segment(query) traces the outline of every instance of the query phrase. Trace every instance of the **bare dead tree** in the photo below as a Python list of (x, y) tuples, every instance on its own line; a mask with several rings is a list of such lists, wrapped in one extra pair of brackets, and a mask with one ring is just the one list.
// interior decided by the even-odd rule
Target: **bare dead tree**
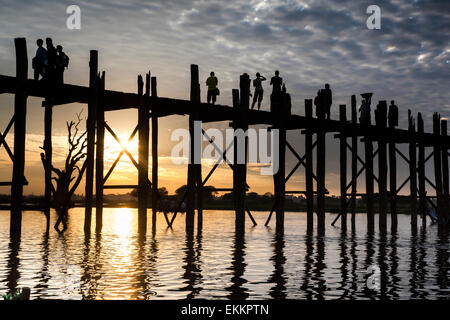
[(82, 179), (86, 166), (86, 160), (80, 168), (80, 163), (86, 156), (87, 138), (86, 140), (87, 130), (80, 134), (79, 131), (79, 126), (82, 120), (81, 113), (77, 115), (77, 121), (76, 123), (72, 121), (66, 123), (68, 134), (68, 140), (69, 150), (65, 161), (65, 165), (63, 169), (56, 168), (50, 163), (47, 160), (44, 153), (41, 153), (41, 159), (46, 170), (51, 170), (56, 176), (51, 178), (56, 182), (56, 187), (52, 184), (53, 203), (58, 216), (57, 222), (54, 227), (60, 233), (59, 227), (60, 223), (64, 224), (61, 233), (67, 229), (67, 223), (68, 211), (72, 205), (71, 199)]

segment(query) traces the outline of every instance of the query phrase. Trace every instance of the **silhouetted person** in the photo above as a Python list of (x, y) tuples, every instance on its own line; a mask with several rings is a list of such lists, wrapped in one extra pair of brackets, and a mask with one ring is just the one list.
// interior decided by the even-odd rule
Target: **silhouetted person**
[(322, 90), (318, 90), (316, 97), (314, 99), (314, 104), (316, 107), (316, 117), (321, 118), (324, 113), (324, 101), (322, 93)]
[(53, 83), (56, 79), (56, 72), (57, 54), (56, 50), (54, 46), (51, 38), (46, 38), (47, 55), (47, 59), (48, 63), (46, 72), (48, 80)]
[(263, 76), (261, 76), (259, 72), (257, 74), (256, 72), (256, 77), (253, 81), (253, 85), (255, 88), (254, 92), (253, 101), (251, 109), (253, 109), (257, 101), (258, 103), (258, 110), (260, 110), (262, 99), (263, 101), (263, 97), (264, 91), (262, 85), (262, 81), (264, 81), (267, 79)]
[(47, 53), (45, 48), (43, 48), (43, 40), (39, 38), (36, 42), (38, 47), (36, 51), (36, 55), (35, 56), (32, 60), (32, 66), (34, 70), (34, 78), (35, 80), (39, 80), (40, 75), (43, 79), (45, 76), (45, 68), (47, 64)]
[(276, 94), (281, 93), (282, 86), (283, 82), (283, 79), (279, 76), (279, 72), (277, 69), (275, 72), (275, 76), (271, 78), (270, 86), (271, 84), (273, 87), (273, 89), (272, 94)]
[(216, 100), (216, 96), (218, 95), (219, 91), (217, 87), (218, 83), (218, 80), (213, 71), (210, 74), (210, 78), (209, 76), (206, 81), (206, 85), (208, 86), (207, 98), (207, 102), (210, 103), (212, 100), (212, 104), (215, 104)]
[(362, 102), (362, 103), (359, 110), (361, 114), (360, 115), (360, 123), (363, 124), (367, 125), (370, 124), (371, 120), (371, 110), (369, 102), (365, 99)]
[(391, 104), (389, 107), (388, 116), (388, 123), (391, 128), (398, 126), (398, 108), (395, 104), (395, 101), (393, 100), (392, 99)]
[(332, 92), (329, 84), (325, 84), (325, 89), (322, 89), (321, 91), (323, 102), (324, 111), (326, 115), (326, 119), (330, 119), (330, 115), (332, 102)]
[(56, 48), (57, 53), (56, 62), (56, 69), (55, 67), (56, 73), (56, 80), (58, 84), (63, 84), (64, 80), (64, 74), (65, 68), (67, 68), (69, 64), (69, 58), (63, 51), (63, 47), (59, 44)]

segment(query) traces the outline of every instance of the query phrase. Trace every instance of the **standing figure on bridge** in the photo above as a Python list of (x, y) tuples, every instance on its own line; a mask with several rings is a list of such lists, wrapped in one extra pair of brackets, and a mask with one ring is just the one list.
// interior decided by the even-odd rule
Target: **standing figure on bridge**
[(270, 86), (271, 84), (273, 88), (273, 90), (271, 96), (271, 104), (270, 108), (272, 113), (273, 112), (278, 111), (279, 108), (281, 104), (281, 96), (283, 80), (279, 75), (279, 71), (277, 69), (275, 72), (275, 76), (271, 78)]
[(56, 50), (57, 50), (56, 69), (56, 80), (58, 84), (63, 84), (64, 80), (63, 81), (65, 68), (67, 68), (69, 64), (69, 57), (63, 52), (63, 48), (61, 45), (57, 45)]
[(388, 124), (390, 128), (394, 128), (394, 127), (398, 126), (398, 108), (395, 104), (395, 101), (393, 100), (392, 99), (391, 104), (389, 107), (388, 116)]
[(363, 99), (362, 103), (359, 110), (361, 114), (360, 115), (360, 123), (366, 125), (370, 125), (371, 121), (371, 112), (370, 103), (365, 99)]
[(57, 53), (51, 38), (46, 38), (47, 55), (47, 59), (48, 63), (47, 65), (46, 72), (47, 78), (50, 83), (54, 83), (56, 79), (56, 71)]
[(208, 86), (207, 97), (207, 101), (208, 105), (212, 100), (212, 104), (214, 105), (216, 101), (216, 96), (220, 94), (220, 92), (218, 88), (217, 89), (218, 81), (218, 80), (214, 72), (211, 72), (210, 74), (210, 78), (209, 76), (206, 81), (206, 85)]
[(330, 116), (332, 101), (332, 92), (330, 88), (330, 86), (327, 82), (327, 84), (325, 84), (325, 89), (323, 89), (321, 90), (323, 102), (323, 106), (326, 117), (326, 119), (330, 120)]
[(314, 99), (314, 104), (316, 107), (316, 111), (315, 113), (317, 118), (321, 118), (324, 117), (325, 112), (324, 107), (324, 102), (322, 90), (318, 90), (316, 97)]
[(36, 42), (38, 47), (36, 53), (35, 57), (32, 60), (32, 66), (34, 70), (34, 78), (35, 80), (39, 80), (39, 74), (43, 79), (45, 76), (45, 67), (47, 64), (47, 53), (45, 48), (43, 48), (43, 40), (39, 38)]
[(275, 76), (271, 78), (270, 86), (271, 84), (273, 87), (272, 95), (273, 94), (277, 94), (281, 93), (282, 86), (283, 82), (283, 79), (279, 76), (279, 72), (277, 69), (275, 72)]
[(254, 109), (254, 107), (257, 101), (258, 101), (258, 111), (260, 110), (262, 99), (263, 101), (263, 97), (264, 91), (262, 85), (262, 81), (265, 81), (266, 79), (264, 76), (260, 75), (259, 71), (257, 74), (256, 72), (256, 77), (253, 81), (253, 85), (255, 88), (254, 92), (253, 101), (251, 109)]

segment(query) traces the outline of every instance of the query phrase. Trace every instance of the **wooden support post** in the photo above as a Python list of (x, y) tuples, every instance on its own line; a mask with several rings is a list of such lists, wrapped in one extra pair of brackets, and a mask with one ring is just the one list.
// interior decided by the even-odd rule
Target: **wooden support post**
[[(398, 225), (397, 212), (397, 172), (396, 149), (396, 143), (392, 138), (389, 143), (389, 165), (390, 201), (391, 228), (391, 233), (396, 233)], [(397, 121), (389, 121), (389, 128), (393, 130), (396, 126)], [(396, 111), (391, 111), (390, 113), (394, 113)], [(392, 105), (390, 108), (394, 108)]]
[[(351, 219), (352, 231), (356, 231), (356, 205), (357, 183), (357, 177), (358, 169), (357, 171), (358, 157), (358, 135), (352, 135), (352, 144), (351, 167), (352, 174), (351, 195), (352, 199), (351, 204)], [(352, 124), (356, 126), (357, 120), (357, 109), (356, 96), (352, 95), (351, 99), (352, 117)]]
[[(422, 227), (424, 228), (426, 227), (427, 207), (425, 177), (425, 148), (424, 143), (422, 138), (418, 142), (418, 178), (419, 200), (419, 204), (420, 212), (422, 220)], [(418, 113), (417, 126), (417, 132), (422, 136), (424, 132), (424, 122), (421, 113)]]
[[(341, 231), (346, 233), (347, 227), (347, 141), (345, 134), (341, 134), (340, 139), (340, 204), (341, 226)], [(346, 105), (339, 105), (339, 120), (343, 123), (347, 122), (346, 111)]]
[(276, 228), (277, 232), (281, 232), (284, 228), (284, 218), (285, 196), (285, 177), (286, 179), (285, 170), (285, 164), (286, 142), (286, 130), (284, 126), (284, 119), (286, 108), (284, 97), (285, 97), (285, 92), (278, 98), (283, 100), (276, 103), (282, 108), (276, 109), (275, 108), (273, 112), (276, 118), (276, 123), (274, 127), (275, 130), (278, 130), (279, 135), (278, 144), (279, 148), (278, 163), (278, 171), (273, 175), (274, 183), (274, 195), (276, 218)]
[[(416, 140), (411, 140), (409, 144), (409, 156), (410, 178), (410, 191), (411, 213), (411, 227), (414, 235), (417, 233), (417, 174), (416, 161), (417, 163), (416, 156)], [(411, 113), (411, 110), (408, 110), (408, 119), (409, 121), (408, 130), (411, 134), (412, 138), (415, 134), (415, 125), (414, 120)]]
[(27, 94), (26, 84), (28, 73), (28, 64), (26, 38), (15, 38), (16, 60), (16, 78), (18, 86), (14, 100), (14, 115), (15, 119), (14, 128), (14, 155), (11, 192), (11, 207), (10, 230), (11, 235), (15, 235), (20, 234), (21, 229), (23, 194), (23, 187), (25, 180), (24, 172), (25, 164), (25, 152), (26, 130)]
[[(245, 215), (246, 203), (245, 199), (246, 191), (246, 173), (247, 169), (246, 165), (247, 157), (247, 141), (246, 132), (248, 127), (247, 120), (247, 114), (249, 106), (250, 82), (249, 75), (244, 73), (240, 77), (240, 99), (237, 99), (238, 92), (233, 89), (233, 105), (235, 112), (233, 124), (235, 132), (234, 141), (234, 153), (233, 178), (235, 214), (235, 224), (236, 230), (245, 231)], [(241, 137), (237, 136), (242, 129)], [(242, 139), (244, 140), (242, 144)]]
[[(305, 140), (305, 155), (306, 153), (305, 162), (306, 195), (307, 209), (307, 233), (308, 235), (312, 234), (313, 228), (314, 204), (313, 176), (313, 151), (312, 132), (310, 129), (306, 129)], [(305, 115), (307, 119), (312, 119), (312, 99), (305, 99)]]
[(386, 101), (380, 101), (377, 107), (376, 113), (377, 115), (376, 120), (376, 124), (379, 129), (381, 133), (379, 137), (378, 144), (378, 179), (379, 201), (379, 230), (382, 234), (386, 233), (387, 229), (387, 170), (388, 172), (387, 163), (387, 158), (386, 141), (383, 136), (383, 132), (385, 132), (387, 125), (387, 105)]
[(365, 136), (364, 140), (365, 154), (365, 161), (366, 167), (365, 171), (366, 193), (367, 219), (367, 226), (369, 234), (374, 232), (374, 208), (373, 203), (374, 185), (373, 162), (373, 146), (371, 138), (369, 136)]
[[(152, 130), (152, 224), (156, 226), (156, 220), (158, 203), (159, 199), (158, 186), (158, 117), (157, 110), (153, 109), (152, 110), (151, 126)], [(156, 77), (151, 77), (151, 92), (152, 97), (157, 97), (157, 81)], [(147, 75), (147, 81), (150, 81), (150, 72)]]
[(149, 147), (149, 113), (148, 106), (144, 103), (143, 94), (144, 83), (141, 75), (138, 76), (138, 94), (140, 97), (140, 102), (138, 108), (138, 138), (139, 142), (138, 161), (138, 226), (140, 232), (146, 232), (147, 218), (148, 194), (149, 189), (148, 180), (148, 169)]
[[(198, 230), (202, 230), (203, 218), (203, 187), (202, 174), (201, 153), (201, 149), (199, 154), (196, 157), (198, 158), (194, 165), (194, 177), (196, 198), (197, 212), (197, 222)], [(201, 93), (199, 79), (199, 73), (197, 65), (192, 65), (191, 68), (192, 72), (191, 87), (191, 101), (196, 104), (200, 104), (201, 100)], [(203, 138), (201, 132), (197, 132), (195, 137), (197, 145), (201, 146)], [(201, 120), (198, 106), (194, 114), (194, 120), (199, 121)]]
[(47, 223), (46, 230), (49, 230), (50, 224), (50, 212), (52, 201), (52, 173), (51, 169), (52, 161), (52, 118), (53, 106), (50, 99), (46, 99), (44, 103), (44, 109), (45, 107), (44, 116), (44, 139), (43, 146), (45, 154), (45, 160), (48, 164), (44, 167), (45, 183), (45, 191), (44, 195), (45, 199), (45, 213), (47, 221), (45, 222)]
[[(326, 139), (325, 141), (326, 134), (320, 124), (317, 133), (317, 145), (316, 149), (317, 155), (316, 163), (317, 167), (316, 171), (317, 179), (317, 220), (318, 236), (324, 236), (325, 232), (325, 195), (326, 191), (325, 184), (325, 162), (326, 156), (325, 158)], [(325, 116), (324, 112), (319, 112), (319, 120), (324, 120)]]
[(95, 180), (96, 184), (95, 200), (96, 204), (96, 232), (101, 232), (102, 228), (103, 204), (103, 191), (104, 183), (103, 179), (104, 163), (104, 151), (105, 121), (104, 100), (103, 98), (105, 86), (105, 74), (103, 71), (101, 78), (97, 79), (98, 89), (97, 109), (96, 114), (97, 129), (96, 150), (96, 160), (95, 158), (96, 166), (96, 176)]
[[(195, 121), (199, 118), (198, 103), (200, 102), (199, 87), (199, 70), (197, 65), (190, 65), (191, 79), (191, 84), (190, 101), (194, 103), (189, 118), (190, 146), (190, 157), (188, 166), (186, 210), (186, 231), (192, 231), (194, 227), (195, 209), (195, 200), (197, 175), (195, 163), (201, 161), (201, 142), (202, 140), (201, 131), (199, 137), (195, 131)], [(200, 149), (200, 150), (200, 155), (196, 154), (199, 150), (196, 149)]]
[[(443, 191), (442, 189), (443, 195), (442, 199), (443, 201), (443, 207), (444, 219), (448, 225), (449, 221), (448, 219), (449, 217), (449, 172), (448, 149), (446, 145), (442, 144), (441, 148), (442, 154), (442, 177)], [(441, 122), (441, 136), (446, 139), (448, 135), (447, 130), (447, 120), (443, 119)]]
[(98, 52), (95, 50), (91, 50), (90, 53), (89, 69), (90, 67), (89, 82), (89, 91), (88, 114), (86, 125), (87, 134), (86, 165), (85, 192), (85, 218), (84, 229), (86, 233), (90, 232), (91, 226), (92, 207), (93, 199), (94, 164), (95, 162), (95, 126), (96, 118), (97, 96), (97, 84), (98, 62)]
[[(443, 195), (442, 170), (441, 161), (442, 159), (441, 154), (441, 150), (439, 142), (436, 142), (433, 147), (434, 170), (435, 178), (436, 196), (437, 200), (436, 202), (437, 206), (438, 228), (438, 233), (441, 235), (445, 229), (444, 228), (443, 200)], [(440, 137), (440, 115), (434, 112), (433, 117), (433, 134), (436, 138), (437, 141)]]

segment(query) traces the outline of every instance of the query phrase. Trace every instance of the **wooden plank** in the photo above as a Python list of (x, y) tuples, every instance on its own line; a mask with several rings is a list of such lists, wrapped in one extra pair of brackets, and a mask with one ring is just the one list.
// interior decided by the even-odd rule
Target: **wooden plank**
[(14, 158), (12, 174), (11, 199), (11, 207), (10, 230), (11, 235), (16, 234), (20, 234), (21, 230), (22, 215), (23, 191), (24, 178), (25, 158), (26, 125), (27, 99), (26, 82), (28, 71), (27, 47), (25, 38), (15, 38), (16, 60), (16, 68), (17, 90), (14, 99), (14, 115), (15, 119), (14, 128)]
[(138, 185), (105, 185), (104, 184), (103, 189), (137, 189), (138, 187)]
[[(149, 147), (149, 123), (148, 110), (141, 99), (138, 109), (138, 227), (140, 232), (146, 232), (147, 218), (148, 194), (148, 169)], [(138, 75), (138, 94), (142, 99), (143, 95), (143, 90), (144, 84), (142, 76)]]
[(103, 100), (103, 96), (105, 85), (105, 72), (103, 72), (101, 78), (99, 76), (97, 80), (98, 86), (98, 96), (96, 116), (96, 128), (97, 126), (96, 135), (97, 139), (96, 148), (96, 169), (95, 174), (96, 190), (95, 194), (96, 196), (95, 200), (96, 204), (96, 232), (100, 232), (102, 230), (103, 204), (103, 197), (104, 175), (104, 148), (105, 126), (105, 116)]
[(85, 189), (85, 218), (84, 229), (86, 233), (89, 233), (91, 228), (91, 222), (93, 198), (93, 181), (94, 177), (95, 149), (95, 130), (96, 112), (98, 95), (97, 84), (98, 62), (98, 52), (95, 50), (91, 50), (90, 52), (89, 73), (89, 86), (88, 115), (86, 123), (87, 137), (86, 162)]

